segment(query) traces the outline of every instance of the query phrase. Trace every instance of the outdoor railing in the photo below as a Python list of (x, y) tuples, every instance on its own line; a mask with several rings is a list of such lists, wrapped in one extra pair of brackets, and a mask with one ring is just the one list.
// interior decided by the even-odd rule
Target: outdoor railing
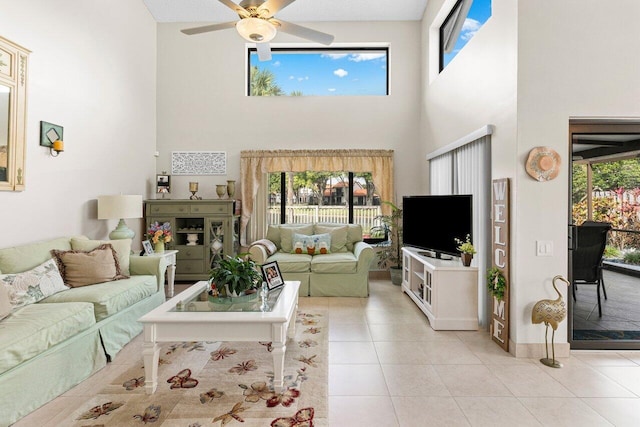
[[(295, 205), (286, 207), (286, 223), (291, 224), (314, 223), (349, 223), (348, 207), (344, 206), (318, 206)], [(381, 212), (380, 206), (354, 206), (354, 223), (362, 226), (364, 234), (368, 234), (372, 226), (380, 225), (380, 221), (375, 219)], [(268, 224), (280, 224), (280, 207), (267, 207), (267, 218)]]

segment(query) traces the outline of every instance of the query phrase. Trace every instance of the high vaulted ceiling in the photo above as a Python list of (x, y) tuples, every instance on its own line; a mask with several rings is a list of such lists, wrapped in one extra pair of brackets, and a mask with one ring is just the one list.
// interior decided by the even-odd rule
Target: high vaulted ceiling
[[(421, 20), (428, 0), (297, 0), (276, 14), (278, 18), (292, 22), (333, 21), (412, 21)], [(143, 0), (145, 4), (157, 22), (223, 22), (232, 21), (238, 18), (234, 12), (217, 0)], [(231, 0), (238, 3), (242, 0)]]

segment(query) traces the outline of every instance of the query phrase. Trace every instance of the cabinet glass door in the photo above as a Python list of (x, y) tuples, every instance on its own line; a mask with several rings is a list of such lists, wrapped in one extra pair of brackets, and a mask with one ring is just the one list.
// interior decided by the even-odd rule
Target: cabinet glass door
[(230, 233), (228, 220), (224, 219), (207, 219), (206, 232), (206, 238), (209, 245), (209, 267), (213, 268), (216, 263), (225, 255), (225, 237)]

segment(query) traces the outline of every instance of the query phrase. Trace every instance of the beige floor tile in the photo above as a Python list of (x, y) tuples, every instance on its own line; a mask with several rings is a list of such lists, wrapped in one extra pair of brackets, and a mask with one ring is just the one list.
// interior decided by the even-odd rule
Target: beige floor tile
[(379, 363), (377, 354), (373, 342), (347, 341), (335, 341), (329, 343), (329, 364), (377, 364)]
[(344, 307), (340, 308), (329, 308), (329, 324), (355, 323), (361, 323), (362, 325), (366, 325), (367, 321), (364, 308), (358, 306), (349, 308)]
[(621, 399), (619, 398), (586, 398), (581, 400), (601, 415), (611, 423), (617, 427), (636, 427), (640, 425), (640, 398)]
[(618, 354), (632, 361), (636, 364), (640, 366), (640, 352), (636, 351), (627, 351), (623, 352), (619, 352)]
[(12, 427), (58, 427), (62, 425), (59, 423), (87, 400), (87, 395), (79, 396), (59, 397), (41, 407), (12, 425)]
[(595, 367), (596, 370), (610, 378), (633, 393), (640, 398), (640, 369), (633, 367)]
[(556, 380), (570, 391), (577, 397), (636, 397), (635, 395), (611, 379), (589, 366), (568, 364), (561, 369), (550, 369), (545, 371)]
[(486, 365), (500, 381), (517, 397), (545, 396), (550, 397), (575, 397), (572, 393), (561, 384), (545, 372), (553, 368), (544, 369), (533, 364), (527, 364), (525, 365), (507, 365), (503, 366), (495, 365)]
[(330, 412), (329, 421), (329, 425), (333, 427), (370, 427), (374, 426), (387, 427), (399, 427), (390, 397), (370, 396), (329, 396), (329, 403)]
[(465, 416), (460, 409), (454, 398), (450, 397), (435, 397), (431, 396), (421, 397), (399, 397), (395, 396), (392, 400), (399, 423), (400, 427), (429, 427), (436, 426), (459, 427), (470, 426), (470, 424)]
[(488, 334), (477, 334), (471, 339), (469, 335), (464, 336), (458, 332), (458, 335), (472, 353), (485, 364), (505, 365), (506, 364), (531, 364), (533, 360), (524, 358), (517, 358), (508, 352), (505, 351), (494, 342), (490, 338)]
[(426, 321), (422, 323), (415, 323), (410, 326), (402, 324), (369, 324), (369, 328), (373, 341), (425, 341), (431, 339), (435, 331), (432, 330)]
[(434, 365), (434, 368), (452, 396), (478, 396), (509, 397), (514, 395), (507, 389), (487, 367), (483, 365)]
[(513, 397), (456, 397), (455, 399), (461, 410), (472, 426), (483, 427), (516, 427), (542, 426), (517, 399)]
[(616, 352), (590, 352), (574, 351), (571, 355), (591, 366), (629, 366), (634, 367), (638, 365), (633, 361)]
[(414, 310), (393, 311), (383, 310), (366, 310), (365, 314), (368, 324), (402, 324), (408, 326), (414, 323), (421, 323), (425, 322), (426, 318), (422, 312), (418, 312)]
[(429, 365), (397, 365), (383, 364), (382, 368), (389, 391), (391, 396), (450, 396), (450, 393), (436, 372), (433, 366)]
[(335, 322), (329, 324), (329, 341), (373, 341), (367, 323), (339, 323)]
[(465, 364), (482, 364), (481, 360), (473, 354), (465, 344), (460, 341), (429, 341), (417, 344), (422, 347), (426, 358), (426, 363), (433, 364), (456, 364), (460, 365)]
[(329, 364), (329, 396), (389, 396), (388, 390), (381, 367), (377, 364), (365, 365), (343, 365)]
[(428, 364), (423, 348), (418, 343), (407, 341), (400, 341), (396, 342), (374, 342), (380, 364), (398, 364), (421, 365)]
[(612, 424), (602, 417), (579, 398), (528, 397), (518, 399), (544, 426), (553, 427), (588, 427), (592, 426), (596, 427), (611, 426)]

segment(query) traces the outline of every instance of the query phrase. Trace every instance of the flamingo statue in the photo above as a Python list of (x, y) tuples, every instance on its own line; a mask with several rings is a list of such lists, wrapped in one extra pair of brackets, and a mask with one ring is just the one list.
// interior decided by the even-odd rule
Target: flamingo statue
[[(537, 302), (532, 309), (532, 324), (545, 323), (546, 327), (545, 332), (545, 342), (546, 358), (540, 359), (540, 362), (548, 366), (560, 369), (563, 365), (555, 360), (555, 352), (554, 341), (555, 331), (560, 323), (566, 318), (567, 310), (561, 294), (558, 290), (555, 282), (558, 280), (565, 282), (569, 287), (569, 281), (561, 275), (557, 275), (552, 279), (553, 289), (558, 293), (558, 298), (554, 300), (548, 299), (544, 299)], [(552, 351), (552, 359), (549, 359), (548, 344), (547, 337), (550, 324), (553, 330), (551, 343)]]

